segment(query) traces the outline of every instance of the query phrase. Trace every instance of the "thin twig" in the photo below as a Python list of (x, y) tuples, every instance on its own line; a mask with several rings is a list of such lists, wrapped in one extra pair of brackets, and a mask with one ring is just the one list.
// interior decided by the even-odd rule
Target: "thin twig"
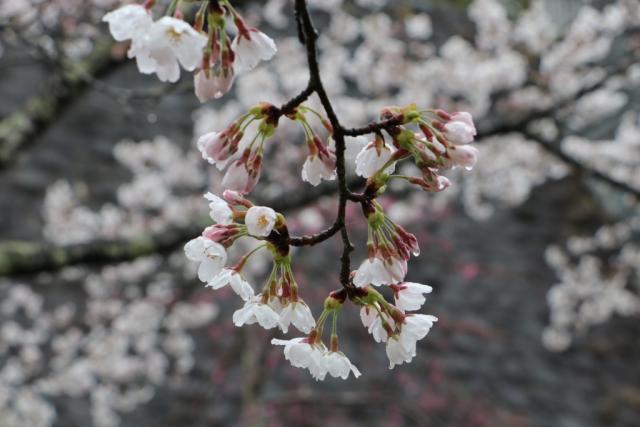
[[(621, 191), (634, 196), (636, 200), (640, 200), (640, 190), (632, 187), (626, 183), (617, 180), (604, 173), (585, 164), (563, 151), (558, 143), (551, 142), (543, 139), (528, 131), (521, 132), (525, 138), (540, 145), (543, 149), (567, 164), (576, 171), (583, 174), (597, 179)], [(560, 137), (557, 141), (561, 141)]]
[(336, 173), (338, 182), (339, 204), (336, 218), (332, 226), (322, 232), (311, 236), (289, 237), (288, 233), (284, 236), (286, 245), (301, 246), (310, 246), (321, 242), (340, 232), (343, 243), (343, 252), (341, 259), (340, 281), (344, 288), (352, 288), (353, 286), (350, 281), (350, 254), (353, 249), (345, 223), (346, 205), (351, 196), (347, 183), (345, 161), (345, 131), (340, 122), (324, 87), (321, 79), (317, 56), (317, 44), (318, 34), (314, 26), (305, 0), (295, 0), (295, 15), (301, 40), (306, 48), (309, 71), (309, 81), (307, 87), (298, 95), (282, 106), (277, 112), (280, 115), (290, 114), (313, 93), (317, 94), (333, 129), (333, 138), (336, 144)]

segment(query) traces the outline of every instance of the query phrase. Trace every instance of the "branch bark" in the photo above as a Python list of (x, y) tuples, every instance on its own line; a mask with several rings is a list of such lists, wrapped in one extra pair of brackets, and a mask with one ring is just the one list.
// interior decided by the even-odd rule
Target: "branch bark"
[[(59, 246), (51, 243), (28, 241), (6, 241), (0, 243), (0, 276), (14, 276), (24, 274), (33, 274), (46, 271), (55, 271), (68, 266), (87, 264), (105, 264), (132, 260), (139, 257), (151, 255), (155, 253), (169, 253), (201, 233), (203, 228), (210, 225), (210, 219), (204, 219), (186, 227), (174, 227), (149, 235), (141, 235), (130, 239), (114, 240), (97, 240), (89, 242), (63, 246)], [(294, 197), (289, 195), (272, 200), (256, 200), (257, 203), (271, 206), (278, 211), (285, 212), (294, 210), (305, 206), (321, 197), (333, 194), (336, 190), (333, 186), (325, 186), (318, 187), (315, 191), (300, 192)]]
[(0, 122), (0, 168), (5, 167), (12, 162), (20, 151), (26, 148), (38, 133), (49, 124), (53, 122), (82, 91), (90, 86), (88, 76), (95, 76), (103, 73), (117, 63), (112, 57), (111, 52), (113, 43), (105, 41), (98, 41), (95, 46), (93, 52), (87, 59), (80, 62), (67, 64), (58, 74), (51, 78), (44, 93), (28, 100), (25, 104)]

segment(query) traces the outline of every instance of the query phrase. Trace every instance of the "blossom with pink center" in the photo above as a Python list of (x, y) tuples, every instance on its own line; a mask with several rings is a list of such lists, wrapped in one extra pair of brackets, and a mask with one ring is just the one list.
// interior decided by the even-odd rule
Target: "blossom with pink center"
[(268, 207), (260, 206), (252, 206), (247, 212), (245, 218), (245, 223), (247, 226), (249, 234), (260, 237), (265, 237), (269, 235), (275, 226), (277, 215), (274, 210)]

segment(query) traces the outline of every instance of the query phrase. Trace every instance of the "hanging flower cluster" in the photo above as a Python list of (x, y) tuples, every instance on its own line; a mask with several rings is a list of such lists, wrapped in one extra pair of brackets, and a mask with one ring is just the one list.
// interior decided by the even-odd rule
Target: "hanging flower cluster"
[[(219, 98), (229, 91), (237, 74), (251, 70), (262, 60), (270, 60), (277, 51), (274, 41), (256, 28), (250, 27), (227, 0), (204, 1), (196, 13), (193, 26), (184, 20), (180, 0), (172, 0), (164, 16), (155, 21), (151, 13), (156, 0), (148, 0), (142, 5), (126, 5), (105, 15), (103, 21), (108, 23), (111, 34), (118, 41), (130, 40), (131, 44), (128, 53), (129, 58), (135, 58), (140, 72), (146, 74), (156, 74), (162, 82), (176, 82), (180, 77), (180, 68), (194, 73), (195, 93), (201, 102)], [(227, 21), (234, 23), (236, 35), (233, 39), (227, 33)]]
[[(213, 290), (229, 286), (243, 301), (243, 306), (233, 313), (235, 326), (257, 324), (266, 329), (278, 328), (286, 334), (292, 326), (304, 335), (290, 340), (274, 339), (272, 344), (283, 347), (285, 358), (295, 367), (307, 369), (316, 380), (323, 380), (328, 375), (345, 379), (361, 373), (340, 350), (338, 338), (338, 315), (347, 300), (360, 307), (361, 322), (376, 342), (385, 344), (390, 368), (411, 361), (417, 353), (417, 342), (426, 336), (438, 318), (431, 315), (417, 313), (432, 290), (431, 286), (405, 281), (409, 259), (420, 252), (417, 238), (387, 216), (377, 198), (385, 192), (390, 179), (403, 180), (430, 192), (442, 191), (451, 184), (442, 173), (455, 167), (473, 168), (479, 151), (471, 145), (476, 135), (476, 129), (470, 113), (448, 113), (441, 110), (421, 109), (414, 105), (384, 108), (380, 114), (380, 121), (362, 129), (349, 131), (351, 135), (373, 134), (373, 139), (361, 149), (355, 158), (355, 173), (366, 179), (362, 193), (351, 193), (345, 181), (345, 129), (339, 123), (317, 73), (317, 60), (309, 58), (312, 75), (307, 89), (280, 108), (265, 102), (254, 106), (223, 129), (202, 135), (196, 144), (204, 160), (224, 171), (222, 198), (210, 193), (205, 194), (214, 223), (185, 245), (186, 256), (198, 264), (198, 278)], [(197, 12), (194, 28), (180, 19), (180, 1), (173, 1), (166, 17), (154, 22), (149, 11), (154, 2), (150, 0), (143, 6), (126, 6), (104, 16), (116, 40), (132, 39), (129, 55), (136, 58), (141, 72), (154, 72), (163, 80), (176, 81), (180, 74), (179, 65), (189, 71), (196, 70), (196, 93), (201, 100), (215, 98), (227, 91), (237, 71), (253, 68), (259, 61), (269, 59), (275, 52), (275, 45), (266, 35), (247, 25), (227, 0), (204, 1)], [(266, 206), (255, 206), (247, 197), (259, 182), (267, 143), (277, 130), (279, 121), (283, 117), (301, 126), (308, 154), (301, 168), (301, 179), (315, 186), (324, 181), (338, 180), (340, 205), (336, 222), (326, 230), (313, 236), (296, 237), (290, 235), (284, 215)], [(346, 248), (341, 260), (340, 289), (330, 292), (317, 319), (302, 298), (293, 273), (290, 246), (305, 246), (322, 242), (340, 231)], [(347, 202), (359, 203), (368, 225), (367, 256), (355, 271), (351, 270), (348, 231), (344, 219)], [(272, 271), (259, 290), (246, 280), (243, 269), (253, 254), (260, 250), (268, 251), (272, 259)], [(315, 53), (315, 34), (304, 0), (295, 0), (296, 7), (308, 52)], [(227, 249), (241, 238), (255, 239), (259, 244), (233, 264), (228, 262)], [(327, 116), (303, 103), (314, 92), (318, 93)], [(414, 162), (420, 176), (410, 176), (395, 172), (404, 161)], [(231, 42), (225, 31), (227, 19), (233, 20), (238, 35)], [(331, 330), (325, 345), (325, 324), (330, 318)]]
[[(285, 114), (270, 104), (263, 103), (252, 108), (221, 131), (206, 134), (199, 139), (198, 146), (204, 159), (222, 169), (228, 166), (222, 184), (226, 189), (221, 200), (210, 193), (204, 195), (210, 203), (211, 216), (216, 224), (204, 230), (203, 235), (188, 243), (184, 250), (191, 259), (201, 262), (199, 277), (215, 290), (228, 284), (244, 301), (244, 306), (233, 314), (233, 323), (238, 326), (256, 323), (266, 329), (278, 328), (286, 333), (290, 326), (307, 335), (289, 340), (273, 339), (272, 344), (284, 347), (285, 358), (294, 366), (307, 369), (315, 379), (322, 380), (328, 375), (345, 379), (352, 373), (357, 378), (361, 373), (339, 349), (337, 327), (338, 313), (347, 299), (360, 306), (362, 323), (377, 343), (385, 343), (390, 368), (412, 360), (416, 354), (417, 342), (426, 336), (438, 318), (413, 312), (421, 308), (432, 288), (426, 285), (405, 281), (408, 259), (421, 253), (417, 238), (387, 216), (376, 198), (385, 191), (387, 182), (395, 177), (416, 184), (426, 191), (443, 191), (450, 183), (440, 172), (460, 166), (471, 169), (477, 157), (477, 149), (470, 145), (476, 133), (471, 116), (464, 112), (451, 114), (441, 111), (420, 111), (414, 106), (384, 109), (381, 118), (391, 124), (386, 129), (390, 142), (380, 132), (356, 155), (355, 172), (367, 178), (364, 190), (357, 198), (368, 224), (367, 257), (351, 275), (348, 286), (329, 295), (316, 323), (308, 305), (302, 300), (291, 268), (290, 239), (284, 216), (267, 207), (254, 206), (244, 195), (250, 192), (258, 181), (265, 141), (276, 132), (279, 116), (285, 116), (301, 125), (309, 153), (302, 166), (301, 178), (313, 185), (336, 178), (336, 152), (331, 123), (318, 112), (302, 104)], [(265, 242), (259, 248), (268, 248), (273, 258), (272, 272), (258, 294), (243, 278), (241, 271), (252, 252), (244, 256), (236, 266), (224, 268), (224, 249), (244, 235)], [(422, 173), (420, 178), (394, 174), (397, 164), (403, 161), (413, 161)], [(325, 321), (332, 318), (332, 330), (328, 345), (323, 341)], [(393, 304), (386, 299), (382, 292), (393, 295)], [(246, 132), (252, 122), (257, 124), (253, 132)], [(320, 123), (320, 130), (312, 122), (311, 117)], [(387, 292), (375, 290), (380, 286), (387, 287)]]
[(441, 110), (419, 110), (414, 104), (403, 108), (395, 107), (383, 109), (380, 115), (381, 119), (401, 124), (389, 128), (391, 144), (387, 143), (382, 134), (378, 133), (373, 141), (363, 148), (356, 158), (356, 173), (368, 179), (373, 192), (384, 186), (395, 168), (396, 162), (412, 158), (422, 175), (417, 177), (412, 176), (396, 175), (392, 177), (404, 179), (428, 192), (439, 192), (450, 186), (450, 181), (439, 173), (445, 170), (461, 167), (471, 170), (477, 161), (478, 149), (470, 145), (477, 133), (471, 115), (467, 112), (459, 112), (451, 114)]

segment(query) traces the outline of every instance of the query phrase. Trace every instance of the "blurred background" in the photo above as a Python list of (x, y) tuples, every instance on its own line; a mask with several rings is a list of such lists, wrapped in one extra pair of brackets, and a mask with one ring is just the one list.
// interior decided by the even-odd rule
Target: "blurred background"
[[(412, 363), (389, 370), (385, 352), (363, 329), (353, 305), (346, 304), (340, 323), (341, 348), (364, 374), (358, 380), (314, 382), (306, 372), (292, 367), (269, 342), (274, 334), (255, 326), (234, 328), (230, 315), (241, 303), (230, 291), (205, 289), (195, 276), (195, 266), (185, 260), (182, 246), (210, 223), (203, 191), (220, 192), (220, 174), (202, 160), (194, 144), (200, 134), (221, 128), (258, 101), (280, 104), (304, 88), (308, 76), (303, 51), (295, 35), (291, 0), (235, 1), (247, 20), (275, 38), (279, 50), (276, 58), (237, 80), (233, 91), (218, 102), (198, 103), (189, 73), (173, 86), (141, 74), (126, 56), (127, 44), (114, 44), (100, 19), (121, 2), (113, 0), (0, 0), (0, 427), (81, 426), (346, 426), (583, 427), (640, 425), (640, 297), (640, 220), (637, 201), (640, 193), (640, 3), (636, 0), (309, 0), (320, 35), (322, 77), (343, 123), (355, 127), (373, 120), (382, 106), (407, 104), (473, 112), (479, 131), (480, 160), (474, 171), (449, 173), (453, 186), (437, 195), (397, 185), (381, 200), (390, 216), (420, 238), (422, 254), (410, 262), (408, 279), (435, 287), (422, 311), (440, 317)], [(314, 188), (299, 179), (306, 148), (299, 130), (282, 125), (268, 146), (263, 178), (251, 198), (285, 213), (295, 233), (314, 233), (332, 221), (336, 207), (334, 182)], [(338, 287), (339, 238), (292, 253), (301, 293), (317, 317), (326, 293)], [(363, 259), (367, 227), (357, 206), (350, 206), (347, 220), (356, 245), (355, 266)], [(250, 263), (252, 282), (258, 287), (268, 272), (269, 259)], [(363, 183), (352, 177), (354, 189)]]

